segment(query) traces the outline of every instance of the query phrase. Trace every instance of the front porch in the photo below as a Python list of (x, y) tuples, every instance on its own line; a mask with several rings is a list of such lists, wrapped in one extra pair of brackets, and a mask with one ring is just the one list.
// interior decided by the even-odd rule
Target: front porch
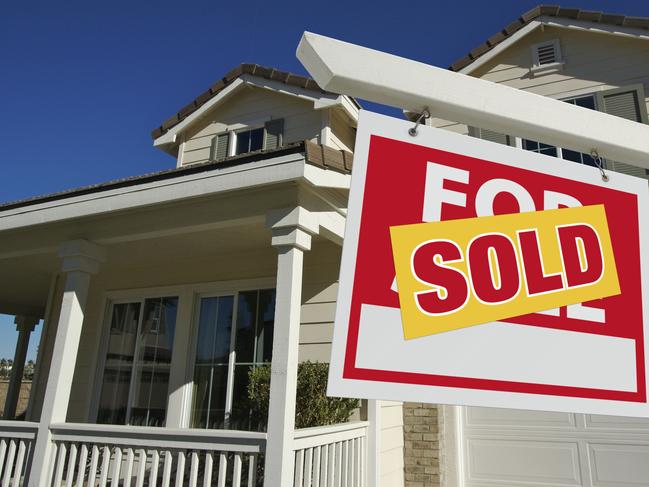
[[(0, 291), (0, 312), (45, 319), (26, 421), (0, 421), (0, 486), (171, 485), (265, 486), (376, 485), (378, 442), (377, 404), (364, 404), (349, 423), (295, 430), (295, 405), (298, 361), (328, 361), (344, 218), (344, 190), (348, 176), (309, 166), (311, 183), (304, 183), (305, 161), (295, 157), (242, 170), (240, 166), (153, 183), (23, 206), (0, 212), (0, 274), (13, 285)], [(270, 364), (270, 398), (267, 423), (251, 417), (243, 402), (249, 369)], [(323, 189), (313, 182), (322, 175)]]

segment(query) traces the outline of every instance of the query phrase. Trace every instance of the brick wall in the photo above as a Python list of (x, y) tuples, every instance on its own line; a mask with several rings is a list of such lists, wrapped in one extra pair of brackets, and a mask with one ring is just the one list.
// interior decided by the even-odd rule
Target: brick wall
[(411, 403), (405, 402), (403, 406), (404, 424), (404, 447), (405, 487), (440, 487), (439, 462), (438, 409), (436, 405), (420, 403)]

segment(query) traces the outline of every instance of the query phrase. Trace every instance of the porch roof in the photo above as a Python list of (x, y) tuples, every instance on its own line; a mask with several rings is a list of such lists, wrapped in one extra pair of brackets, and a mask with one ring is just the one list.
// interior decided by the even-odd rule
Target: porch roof
[[(316, 218), (321, 238), (342, 239), (347, 192), (349, 188), (352, 154), (305, 141), (270, 151), (261, 151), (230, 158), (220, 162), (198, 164), (99, 184), (7, 204), (0, 206), (0, 275), (5, 285), (0, 293), (0, 313), (43, 316), (52, 277), (61, 270), (58, 253), (62, 243), (78, 239), (88, 240), (108, 249), (111, 272), (132, 266), (136, 255), (138, 266), (152, 267), (173, 261), (172, 256), (191, 256), (195, 259), (240, 253), (272, 256), (271, 236), (265, 220), (270, 211), (304, 204), (307, 211), (320, 212)], [(122, 287), (133, 287), (133, 283), (127, 280)], [(175, 266), (164, 272), (174, 273)]]
[(141, 175), (132, 176), (44, 195), (4, 203), (0, 203), (0, 213), (9, 210), (91, 194), (153, 182), (167, 180), (184, 176), (202, 173), (249, 163), (283, 155), (296, 154), (303, 154), (307, 163), (344, 174), (351, 174), (353, 153), (317, 144), (308, 140), (305, 140), (285, 145), (271, 150), (260, 150), (248, 153), (228, 157), (218, 161), (194, 164)]

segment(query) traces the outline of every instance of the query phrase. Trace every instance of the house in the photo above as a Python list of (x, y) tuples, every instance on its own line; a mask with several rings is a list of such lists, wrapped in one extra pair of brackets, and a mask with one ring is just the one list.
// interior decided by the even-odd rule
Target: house
[[(649, 420), (587, 415), (365, 401), (352, 422), (296, 431), (294, 418), (297, 361), (328, 361), (358, 105), (352, 98), (322, 91), (311, 79), (256, 65), (241, 65), (153, 131), (154, 145), (177, 159), (173, 169), (0, 206), (0, 272), (12, 286), (0, 289), (0, 312), (15, 315), (20, 335), (15, 356), (23, 355), (31, 332), (41, 318), (45, 321), (26, 421), (14, 421), (9, 406), (0, 425), (0, 478), (4, 485), (107, 485), (261, 485), (339, 485), (421, 486), (599, 486), (646, 485), (649, 477)], [(647, 123), (645, 86), (649, 81), (649, 19), (541, 5), (520, 17), (449, 68), (455, 71)], [(566, 163), (596, 164), (590, 154), (432, 117), (429, 125), (566, 159)], [(253, 425), (240, 397), (248, 368), (270, 362), (272, 370), (268, 430)], [(645, 177), (645, 170), (617, 161), (604, 161), (605, 167)], [(14, 366), (8, 397), (16, 397), (22, 373)]]
[[(441, 485), (470, 487), (491, 485), (578, 486), (614, 486), (649, 485), (649, 420), (643, 419), (577, 414), (505, 410), (489, 408), (439, 406)], [(512, 22), (451, 66), (454, 71), (629, 119), (641, 123), (647, 123), (647, 90), (649, 86), (649, 19), (554, 6), (539, 6)], [(514, 134), (497, 133), (488, 127), (472, 127), (435, 118), (433, 113), (430, 125), (565, 159), (567, 164), (597, 164), (592, 156), (566, 147), (555, 147), (540, 141), (522, 139)], [(424, 476), (423, 469), (414, 469), (406, 464), (406, 485), (439, 485), (437, 476)], [(647, 170), (619, 161), (603, 161), (605, 168), (647, 178)], [(575, 309), (566, 309), (567, 317), (599, 321), (599, 316), (571, 316)], [(406, 433), (406, 452), (414, 448)]]
[[(30, 402), (24, 421), (15, 421), (15, 402), (22, 372), (12, 373), (9, 405), (0, 424), (0, 475), (3, 485), (166, 485), (310, 485), (311, 478), (362, 485), (400, 485), (403, 468), (401, 404), (365, 401), (349, 423), (295, 430), (295, 413), (297, 361), (328, 361), (358, 108), (355, 99), (322, 91), (312, 79), (247, 63), (234, 69), (153, 132), (154, 146), (176, 158), (175, 169), (104, 183), (0, 206), (0, 273), (11, 285), (0, 288), (0, 312), (15, 315), (20, 335), (15, 356), (23, 358), (32, 331), (41, 318), (44, 322)], [(250, 416), (245, 399), (249, 368), (271, 363), (270, 407), (267, 431)]]

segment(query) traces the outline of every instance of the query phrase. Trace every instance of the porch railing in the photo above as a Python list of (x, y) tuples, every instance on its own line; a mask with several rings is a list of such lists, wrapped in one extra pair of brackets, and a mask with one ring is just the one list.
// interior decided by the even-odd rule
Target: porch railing
[(182, 486), (253, 487), (260, 485), (261, 479), (258, 475), (261, 454), (265, 451), (266, 433), (223, 430), (204, 430), (114, 426), (66, 423), (51, 426), (51, 430), (56, 448), (52, 459), (52, 483), (53, 487), (90, 486), (144, 486), (157, 487)]
[(294, 487), (365, 487), (367, 482), (367, 442), (368, 422), (354, 422), (343, 424), (297, 430), (294, 435), (295, 471)]
[(30, 463), (33, 448), (38, 428), (38, 424), (29, 422), (19, 421), (0, 421), (0, 487), (18, 487), (22, 484)]

